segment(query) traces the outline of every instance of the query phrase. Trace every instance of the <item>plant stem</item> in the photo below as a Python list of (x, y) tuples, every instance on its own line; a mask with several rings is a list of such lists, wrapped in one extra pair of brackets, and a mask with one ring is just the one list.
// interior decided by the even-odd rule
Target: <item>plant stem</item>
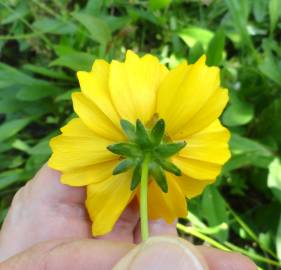
[(148, 168), (149, 158), (147, 155), (144, 159), (142, 166), (141, 174), (140, 193), (140, 213), (141, 227), (141, 231), (142, 241), (144, 241), (148, 238), (149, 234), (148, 227), (148, 205), (147, 201), (148, 185)]
[[(239, 252), (253, 259), (254, 260), (269, 264), (270, 265), (281, 266), (281, 264), (277, 261), (275, 261), (271, 259), (262, 257), (261, 255), (250, 252), (248, 250), (241, 248), (226, 241), (224, 244), (222, 244), (198, 231), (197, 228), (193, 227), (188, 227), (184, 225), (178, 223), (176, 228), (185, 233), (193, 236), (204, 241), (217, 248), (226, 251), (234, 251)], [(263, 270), (262, 268), (258, 268), (258, 270)]]

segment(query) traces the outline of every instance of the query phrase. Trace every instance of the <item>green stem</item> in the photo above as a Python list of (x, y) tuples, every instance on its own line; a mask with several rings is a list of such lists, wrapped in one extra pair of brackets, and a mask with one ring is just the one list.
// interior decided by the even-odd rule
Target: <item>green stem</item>
[[(269, 264), (270, 265), (281, 266), (281, 264), (277, 261), (267, 258), (265, 258), (258, 254), (253, 253), (245, 249), (239, 247), (228, 242), (224, 242), (224, 244), (222, 244), (215, 240), (205, 235), (198, 231), (197, 232), (197, 228), (192, 227), (188, 227), (184, 225), (178, 223), (177, 225), (177, 229), (185, 233), (193, 236), (204, 241), (217, 248), (226, 251), (234, 251), (239, 252), (253, 259), (254, 260)], [(258, 268), (258, 270), (263, 270), (262, 268)]]
[(149, 158), (147, 155), (143, 161), (141, 174), (140, 193), (140, 212), (141, 228), (141, 232), (142, 240), (144, 241), (148, 238), (149, 234), (148, 225), (148, 207), (147, 203), (148, 183), (148, 168)]

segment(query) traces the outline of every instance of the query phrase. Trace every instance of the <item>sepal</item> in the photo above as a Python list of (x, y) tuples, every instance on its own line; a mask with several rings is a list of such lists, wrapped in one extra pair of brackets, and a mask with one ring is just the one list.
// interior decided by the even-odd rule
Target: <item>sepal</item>
[(171, 156), (172, 156), (177, 153), (186, 146), (186, 142), (184, 141), (182, 142), (173, 143), (163, 144), (159, 145), (155, 150), (155, 152), (163, 158), (167, 158)]
[(113, 153), (119, 155), (123, 157), (138, 157), (142, 156), (142, 152), (141, 151), (137, 145), (132, 143), (116, 143), (118, 144), (113, 144), (108, 146), (107, 149)]
[(161, 142), (163, 138), (165, 130), (165, 121), (162, 119), (161, 119), (157, 121), (157, 122), (154, 126), (151, 131), (151, 138), (153, 145), (159, 145)]
[(141, 180), (141, 164), (143, 163), (139, 162), (138, 163), (135, 168), (133, 172), (131, 183), (131, 187), (130, 188), (132, 191), (137, 187)]
[(132, 167), (133, 167), (135, 163), (134, 160), (130, 159), (125, 159), (121, 161), (120, 161), (114, 169), (112, 174), (115, 175), (122, 173), (128, 170)]
[(163, 192), (167, 193), (168, 191), (168, 186), (165, 174), (161, 167), (155, 162), (150, 164), (150, 173)]
[(122, 119), (120, 120), (120, 124), (124, 132), (127, 136), (130, 141), (135, 141), (136, 137), (136, 130), (134, 125), (130, 122), (126, 120)]
[(177, 176), (181, 176), (181, 170), (175, 165), (171, 162), (167, 160), (160, 158), (157, 160), (160, 165), (163, 169), (172, 173)]

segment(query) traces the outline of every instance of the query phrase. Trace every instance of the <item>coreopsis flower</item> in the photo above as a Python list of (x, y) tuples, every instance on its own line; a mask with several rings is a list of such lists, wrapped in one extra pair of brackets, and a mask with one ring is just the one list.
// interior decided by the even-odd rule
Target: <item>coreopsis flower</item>
[[(186, 198), (191, 198), (201, 193), (208, 184), (213, 183), (220, 173), (222, 166), (230, 157), (228, 142), (230, 135), (229, 131), (223, 127), (218, 119), (228, 101), (228, 91), (220, 86), (220, 70), (216, 67), (207, 67), (204, 55), (194, 65), (183, 62), (173, 69), (169, 70), (155, 57), (148, 54), (141, 58), (131, 51), (127, 51), (125, 62), (114, 61), (108, 63), (103, 60), (96, 60), (90, 72), (81, 71), (77, 73), (82, 92), (73, 93), (72, 97), (74, 110), (78, 117), (73, 119), (61, 129), (62, 134), (52, 139), (50, 143), (53, 152), (48, 165), (62, 173), (61, 182), (71, 186), (87, 186), (86, 206), (93, 224), (92, 231), (95, 236), (109, 233), (122, 212), (134, 197), (140, 200), (140, 187), (147, 188), (148, 215), (151, 219), (164, 218), (169, 224), (179, 217), (187, 216)], [(141, 186), (142, 178), (147, 180)]]

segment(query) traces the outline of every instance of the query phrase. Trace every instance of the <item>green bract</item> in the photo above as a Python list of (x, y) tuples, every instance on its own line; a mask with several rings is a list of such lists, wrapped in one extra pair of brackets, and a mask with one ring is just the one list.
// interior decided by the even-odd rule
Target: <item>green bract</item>
[(122, 159), (113, 171), (113, 175), (119, 174), (133, 168), (133, 172), (131, 184), (131, 190), (134, 190), (140, 182), (141, 178), (141, 166), (146, 156), (149, 161), (149, 176), (153, 178), (164, 192), (168, 192), (168, 187), (164, 171), (170, 172), (178, 176), (181, 175), (181, 170), (168, 159), (185, 147), (186, 142), (170, 142), (165, 136), (165, 121), (160, 118), (151, 129), (146, 128), (140, 120), (137, 120), (135, 125), (126, 120), (121, 120), (120, 123), (122, 128), (128, 139), (128, 141), (110, 145), (106, 148), (111, 152), (122, 157)]

